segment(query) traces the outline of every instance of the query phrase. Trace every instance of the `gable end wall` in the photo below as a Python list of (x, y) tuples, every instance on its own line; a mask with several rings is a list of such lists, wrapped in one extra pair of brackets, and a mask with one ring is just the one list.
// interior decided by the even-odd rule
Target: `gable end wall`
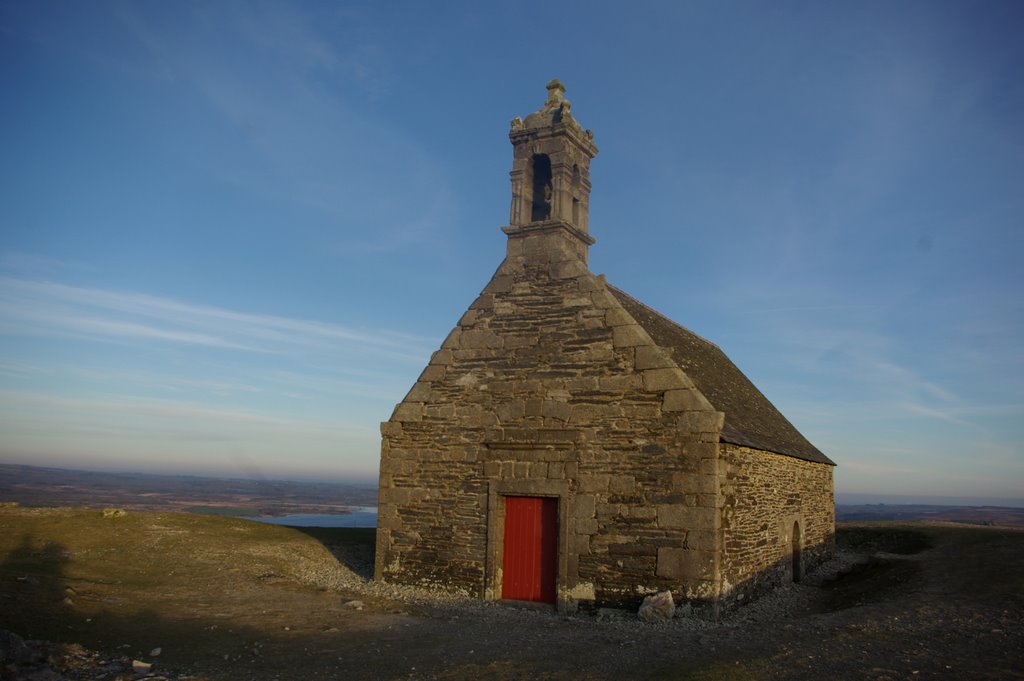
[(436, 586), (484, 598), (501, 598), (503, 495), (555, 496), (559, 499), (558, 603), (567, 610), (581, 603), (636, 605), (647, 593), (670, 588), (680, 598), (706, 602), (717, 598), (720, 547), (719, 444), (723, 418), (606, 289), (603, 281), (589, 272), (570, 242), (563, 246), (556, 235), (510, 239), (508, 257), (383, 428), (376, 576), (389, 581)]

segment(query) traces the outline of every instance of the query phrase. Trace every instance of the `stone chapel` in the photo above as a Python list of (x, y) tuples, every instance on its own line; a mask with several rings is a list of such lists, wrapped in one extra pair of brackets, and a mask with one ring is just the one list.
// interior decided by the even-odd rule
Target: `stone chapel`
[(523, 119), (513, 118), (509, 135), (513, 147), (512, 198), (506, 257), (382, 428), (375, 577), (384, 581), (437, 587), (481, 598), (548, 602), (563, 610), (599, 605), (636, 606), (645, 595), (671, 589), (677, 603), (712, 612), (793, 579), (832, 554), (834, 545), (833, 462), (804, 438), (716, 345), (660, 314), (588, 270), (590, 162), (597, 152), (592, 133), (575, 121), (561, 83), (554, 80), (542, 108)]

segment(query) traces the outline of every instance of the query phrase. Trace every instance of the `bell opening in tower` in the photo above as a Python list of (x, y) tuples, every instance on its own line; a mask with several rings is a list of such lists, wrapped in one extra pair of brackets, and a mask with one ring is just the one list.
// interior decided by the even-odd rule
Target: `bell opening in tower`
[(551, 215), (553, 194), (552, 181), (552, 172), (550, 158), (545, 154), (535, 154), (532, 160), (533, 174), (531, 221), (541, 221), (549, 219)]

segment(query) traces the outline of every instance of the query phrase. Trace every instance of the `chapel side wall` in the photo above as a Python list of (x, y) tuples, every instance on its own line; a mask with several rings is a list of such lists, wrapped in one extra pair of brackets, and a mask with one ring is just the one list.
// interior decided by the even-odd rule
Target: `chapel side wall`
[(730, 604), (755, 596), (777, 585), (793, 580), (793, 523), (798, 522), (800, 527), (801, 567), (805, 571), (831, 557), (834, 553), (835, 513), (833, 490), (833, 467), (751, 448), (722, 443), (721, 447), (723, 556), (721, 572), (723, 599)]

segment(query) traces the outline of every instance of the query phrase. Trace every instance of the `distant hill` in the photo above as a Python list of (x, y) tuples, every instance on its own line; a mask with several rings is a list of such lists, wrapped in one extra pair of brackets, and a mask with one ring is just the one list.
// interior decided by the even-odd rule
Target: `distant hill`
[[(138, 510), (171, 510), (242, 516), (277, 516), (302, 513), (346, 513), (354, 508), (377, 505), (377, 489), (366, 484), (286, 481), (136, 473), (114, 473), (19, 465), (0, 464), (0, 502), (16, 502), (24, 506), (121, 507)], [(987, 525), (1024, 526), (1024, 508), (973, 505), (903, 504), (836, 504), (837, 521), (910, 520), (929, 520)]]
[(376, 506), (377, 490), (367, 485), (201, 477), (197, 476), (99, 472), (30, 466), (0, 464), (0, 502), (15, 502), (24, 506), (59, 506), (92, 507), (115, 506), (139, 510), (159, 510), (194, 511), (235, 515), (257, 515), (274, 516), (302, 513), (346, 513), (357, 507)]
[(892, 520), (901, 521), (926, 520), (963, 523), (981, 525), (1016, 526), (1024, 526), (1024, 508), (1017, 508), (993, 506), (958, 506), (915, 504), (865, 504), (859, 505), (836, 504), (836, 521), (871, 521)]

